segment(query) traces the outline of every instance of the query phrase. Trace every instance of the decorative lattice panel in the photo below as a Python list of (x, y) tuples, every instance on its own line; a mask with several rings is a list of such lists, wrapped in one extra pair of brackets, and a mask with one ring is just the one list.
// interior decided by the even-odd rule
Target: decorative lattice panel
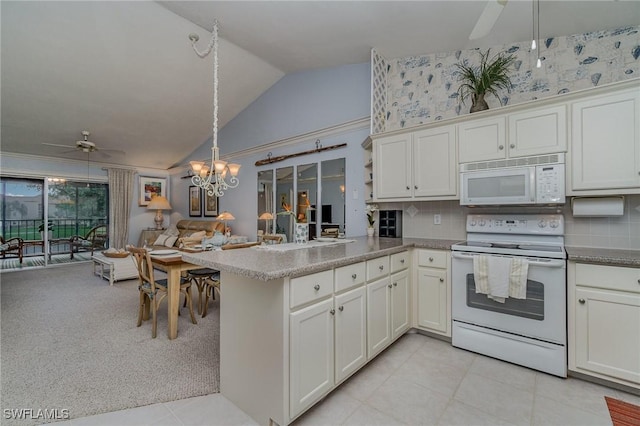
[(386, 98), (387, 78), (387, 63), (385, 58), (372, 49), (371, 52), (371, 134), (383, 133), (385, 130)]

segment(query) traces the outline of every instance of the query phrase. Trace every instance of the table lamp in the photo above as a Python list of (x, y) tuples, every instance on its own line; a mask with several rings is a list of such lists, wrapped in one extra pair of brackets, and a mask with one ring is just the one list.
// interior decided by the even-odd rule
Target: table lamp
[(265, 212), (261, 214), (258, 219), (261, 220), (265, 220), (265, 233), (269, 234), (270, 233), (269, 230), (270, 226), (268, 225), (268, 221), (274, 219), (274, 216), (269, 212)]
[(227, 211), (223, 211), (225, 212), (220, 213), (217, 218), (218, 221), (223, 221), (224, 224), (225, 234), (227, 237), (231, 235), (226, 235), (227, 233), (230, 234), (230, 230), (229, 232), (227, 226), (227, 221), (235, 220), (235, 217), (229, 212)]
[(164, 219), (163, 215), (162, 210), (171, 210), (172, 208), (169, 202), (166, 197), (162, 196), (154, 196), (151, 200), (147, 206), (147, 209), (156, 209), (156, 215), (154, 219), (157, 231), (163, 229), (163, 225)]

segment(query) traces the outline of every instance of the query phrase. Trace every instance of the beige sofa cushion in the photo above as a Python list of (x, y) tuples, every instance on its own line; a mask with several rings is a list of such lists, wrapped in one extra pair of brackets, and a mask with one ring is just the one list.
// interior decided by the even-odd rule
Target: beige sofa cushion
[[(194, 220), (179, 220), (175, 226), (177, 230), (177, 236), (172, 232), (165, 232), (165, 234), (173, 234), (177, 237), (173, 245), (175, 247), (189, 246), (200, 243), (203, 237), (211, 238), (215, 231), (223, 232), (224, 228), (224, 223), (216, 221)], [(154, 244), (152, 248), (166, 248), (164, 245)]]

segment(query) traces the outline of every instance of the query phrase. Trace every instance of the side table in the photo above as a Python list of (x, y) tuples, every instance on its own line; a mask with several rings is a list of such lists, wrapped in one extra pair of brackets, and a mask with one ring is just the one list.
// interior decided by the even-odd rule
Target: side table
[(100, 253), (97, 253), (92, 256), (94, 274), (104, 279), (108, 280), (111, 287), (115, 281), (133, 279), (138, 277), (138, 271), (135, 261), (131, 255), (124, 258), (112, 258), (104, 256)]

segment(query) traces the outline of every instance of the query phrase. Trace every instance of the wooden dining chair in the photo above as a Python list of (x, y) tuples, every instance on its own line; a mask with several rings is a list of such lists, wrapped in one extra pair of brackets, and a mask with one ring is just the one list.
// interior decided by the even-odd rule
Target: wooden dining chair
[[(156, 339), (157, 331), (157, 313), (159, 305), (168, 293), (168, 284), (166, 279), (156, 280), (154, 276), (154, 270), (152, 261), (149, 253), (145, 248), (129, 247), (129, 250), (134, 257), (138, 268), (139, 280), (139, 308), (137, 326), (141, 326), (143, 318), (143, 313), (146, 306), (150, 306), (152, 314), (152, 337)], [(194, 314), (190, 291), (192, 283), (188, 280), (181, 280), (180, 288), (180, 292), (185, 295), (185, 300), (189, 309), (192, 323), (197, 324)]]
[(220, 273), (218, 270), (207, 268), (197, 269), (188, 271), (187, 278), (196, 285), (199, 294), (198, 297), (198, 313), (202, 314), (203, 319), (206, 316), (209, 299), (215, 300), (215, 291), (220, 291)]

